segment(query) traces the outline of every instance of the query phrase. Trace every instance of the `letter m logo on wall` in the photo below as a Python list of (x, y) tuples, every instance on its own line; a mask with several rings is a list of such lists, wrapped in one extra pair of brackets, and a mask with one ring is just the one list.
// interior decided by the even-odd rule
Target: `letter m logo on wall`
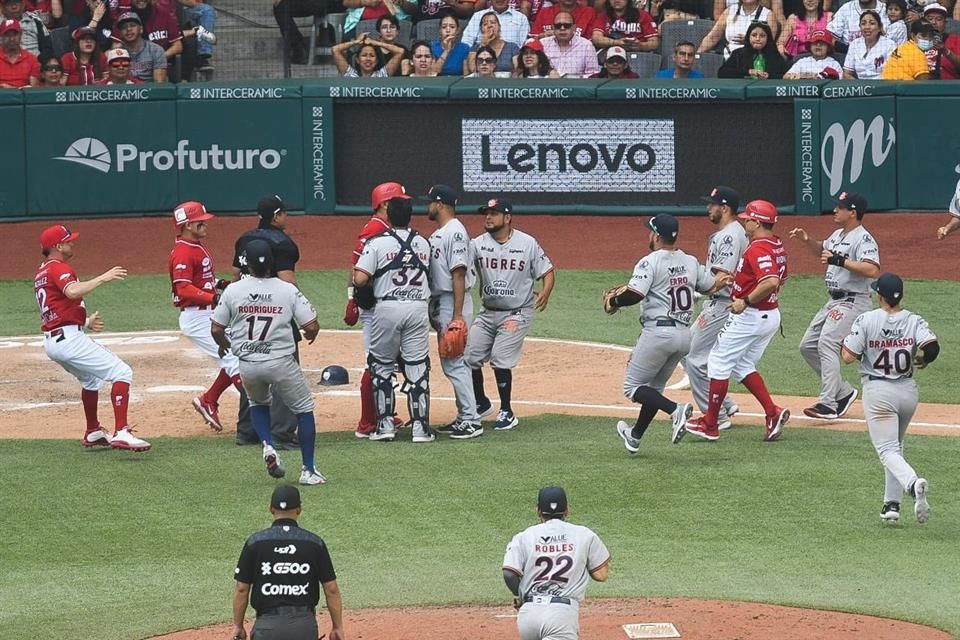
[(884, 165), (894, 148), (896, 141), (896, 133), (892, 121), (888, 123), (883, 115), (877, 115), (866, 125), (864, 119), (855, 119), (846, 130), (842, 123), (836, 121), (826, 129), (822, 136), (820, 155), (822, 169), (829, 182), (829, 195), (834, 196), (843, 188), (853, 186), (863, 174), (865, 162), (870, 162), (873, 168), (878, 169)]

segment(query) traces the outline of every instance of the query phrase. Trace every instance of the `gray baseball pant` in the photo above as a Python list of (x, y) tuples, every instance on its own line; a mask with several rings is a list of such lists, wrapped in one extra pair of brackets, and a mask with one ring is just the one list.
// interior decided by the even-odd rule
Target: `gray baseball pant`
[(884, 502), (894, 501), (900, 502), (904, 491), (916, 481), (918, 474), (905, 459), (903, 455), (903, 445), (905, 434), (918, 403), (918, 391), (915, 381), (910, 378), (896, 380), (873, 380), (865, 379), (863, 386), (863, 407), (870, 437), (884, 468), (885, 474)]
[[(708, 404), (709, 378), (707, 371), (707, 362), (711, 351), (730, 314), (728, 307), (731, 298), (719, 297), (706, 300), (699, 316), (690, 329), (691, 339), (689, 351), (683, 361), (684, 370), (688, 377), (692, 394), (697, 405), (702, 413), (706, 413)], [(727, 419), (728, 410), (735, 404), (728, 394), (724, 400), (719, 417), (720, 424)]]
[(677, 326), (650, 326), (644, 327), (631, 353), (625, 375), (623, 386), (624, 395), (631, 400), (638, 387), (647, 386), (661, 393), (681, 358), (688, 352), (690, 341), (690, 332), (687, 326), (679, 325)]
[[(455, 358), (449, 359), (440, 358), (441, 368), (453, 387), (455, 397), (458, 410), (458, 419), (463, 422), (473, 424), (481, 422), (476, 410), (476, 401), (472, 381), (472, 374), (463, 354)], [(453, 316), (453, 305), (454, 301), (452, 292), (443, 292), (431, 299), (430, 306), (430, 323), (437, 330), (438, 338), (442, 335)], [(464, 300), (462, 314), (464, 321), (469, 329), (473, 316), (473, 308), (472, 299), (468, 290)]]
[[(391, 387), (388, 392), (385, 385), (378, 389), (376, 380), (390, 380), (395, 371), (398, 357), (404, 360), (404, 374), (407, 381), (416, 386), (407, 392), (407, 401), (412, 420), (421, 422), (424, 429), (428, 426), (429, 414), (429, 340), (430, 327), (426, 301), (405, 302), (397, 301), (379, 301), (375, 307), (370, 329), (371, 374), (374, 379), (374, 393), (377, 404), (378, 420), (389, 423), (388, 430), (393, 430), (392, 409), (394, 405), (394, 393)], [(389, 403), (383, 398), (379, 394), (390, 394)], [(385, 406), (388, 410), (381, 416), (381, 411)]]
[(517, 624), (521, 640), (579, 640), (579, 605), (573, 604), (550, 603), (548, 604), (524, 603), (518, 613)]
[(313, 398), (302, 370), (292, 354), (265, 361), (252, 361), (240, 360), (240, 372), (241, 380), (248, 397), (250, 405), (270, 405), (274, 392), (290, 410), (295, 414), (312, 412), (315, 406)]
[(488, 360), (494, 369), (513, 369), (518, 364), (525, 338), (532, 324), (533, 307), (525, 307), (520, 309), (503, 311), (484, 308), (474, 321), (469, 331), (465, 359), (471, 369), (479, 368)]
[(843, 340), (849, 333), (855, 319), (863, 313), (873, 308), (868, 294), (857, 294), (837, 300), (830, 299), (813, 318), (802, 339), (799, 347), (801, 354), (811, 368), (820, 376), (821, 382), (819, 402), (832, 409), (837, 409), (838, 400), (849, 395), (854, 389), (841, 375), (840, 347)]

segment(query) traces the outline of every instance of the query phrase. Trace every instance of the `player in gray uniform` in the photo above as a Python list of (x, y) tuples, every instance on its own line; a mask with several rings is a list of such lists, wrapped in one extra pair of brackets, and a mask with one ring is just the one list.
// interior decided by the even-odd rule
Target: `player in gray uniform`
[[(450, 322), (457, 319), (462, 320), (468, 327), (473, 318), (473, 303), (470, 291), (475, 281), (475, 274), (470, 264), (469, 249), (470, 238), (463, 224), (456, 217), (457, 194), (450, 186), (437, 184), (431, 187), (426, 197), (428, 201), (427, 212), (429, 219), (436, 222), (438, 227), (429, 240), (431, 246), (430, 277), (431, 296), (429, 310), (431, 324), (441, 337)], [(441, 368), (453, 387), (458, 413), (455, 420), (436, 431), (449, 434), (452, 439), (469, 439), (483, 435), (483, 430), (477, 410), (470, 369), (462, 354), (454, 358), (440, 358)]]
[(827, 266), (825, 280), (830, 298), (813, 318), (800, 343), (800, 353), (811, 368), (821, 377), (819, 401), (813, 406), (803, 410), (807, 417), (822, 419), (837, 419), (846, 413), (858, 396), (858, 391), (841, 377), (840, 346), (857, 316), (872, 309), (869, 292), (870, 281), (880, 274), (880, 261), (877, 243), (861, 223), (867, 208), (866, 199), (860, 194), (841, 192), (834, 211), (834, 223), (841, 227), (822, 242), (813, 240), (803, 228), (797, 227), (790, 231), (790, 238), (798, 238)]
[(568, 523), (565, 519), (568, 514), (567, 496), (561, 487), (546, 487), (539, 490), (537, 512), (541, 522), (515, 535), (507, 547), (502, 566), (503, 577), (514, 598), (515, 607), (519, 608), (517, 623), (521, 640), (577, 640), (579, 636), (579, 610), (585, 596), (589, 578), (601, 582), (608, 579), (610, 553), (598, 535), (587, 527)]
[(211, 333), (220, 349), (220, 357), (230, 351), (239, 358), (241, 380), (249, 400), (251, 421), (261, 441), (263, 457), (268, 473), (275, 478), (283, 477), (286, 473), (272, 444), (270, 409), (272, 393), (276, 393), (284, 403), (296, 415), (298, 426), (297, 433), (303, 461), (299, 483), (306, 485), (324, 484), (327, 479), (316, 470), (314, 463), (315, 425), (313, 398), (307, 382), (295, 357), (296, 347), (290, 327), (294, 319), (311, 345), (319, 332), (315, 309), (294, 284), (269, 276), (273, 265), (272, 249), (267, 241), (258, 239), (247, 242), (244, 255), (251, 277), (244, 278), (226, 288), (212, 316)]
[[(682, 361), (695, 402), (702, 413), (706, 413), (709, 384), (707, 365), (709, 354), (730, 314), (731, 293), (728, 285), (709, 295), (691, 329), (690, 351)], [(719, 228), (709, 239), (706, 267), (712, 274), (725, 273), (731, 276), (735, 273), (741, 257), (749, 242), (743, 227), (736, 219), (740, 196), (734, 189), (724, 186), (716, 186), (708, 196), (701, 197), (707, 204), (708, 219)], [(717, 426), (721, 431), (731, 426), (731, 417), (738, 412), (739, 408), (729, 395), (725, 398)]]
[(881, 518), (886, 521), (897, 521), (904, 489), (914, 498), (914, 509), (917, 521), (924, 524), (929, 518), (928, 484), (903, 458), (904, 436), (918, 403), (918, 389), (913, 377), (914, 368), (923, 368), (936, 359), (940, 350), (937, 338), (922, 317), (902, 308), (903, 282), (896, 274), (886, 273), (870, 286), (879, 296), (879, 308), (862, 314), (855, 320), (850, 333), (843, 341), (841, 358), (848, 364), (860, 360), (859, 368), (863, 384), (863, 407), (870, 436), (885, 471), (884, 503), (881, 510)]
[[(465, 358), (473, 373), (473, 384), (478, 414), (482, 417), (492, 412), (492, 404), (484, 392), (482, 364), (488, 360), (494, 370), (500, 401), (500, 409), (494, 426), (495, 430), (507, 430), (519, 425), (511, 406), (512, 384), (512, 370), (518, 363), (524, 340), (531, 326), (534, 310), (541, 311), (546, 309), (555, 282), (554, 267), (535, 238), (512, 227), (512, 205), (502, 198), (493, 198), (477, 210), (485, 216), (484, 225), (486, 232), (471, 241), (471, 257), (482, 285), (481, 294), (482, 309), (469, 330)], [(534, 282), (543, 280), (542, 290), (534, 291)]]
[(636, 264), (627, 287), (608, 301), (608, 306), (616, 309), (643, 302), (640, 317), (643, 328), (629, 359), (623, 385), (624, 395), (642, 406), (633, 428), (624, 421), (617, 422), (617, 431), (629, 452), (635, 453), (639, 450), (640, 440), (658, 411), (670, 414), (672, 421), (671, 441), (675, 444), (682, 438), (686, 422), (692, 414), (692, 405), (688, 403), (675, 403), (662, 395), (665, 385), (680, 359), (687, 354), (691, 341), (690, 326), (693, 309), (694, 291), (709, 292), (731, 279), (729, 274), (718, 273), (715, 277), (693, 257), (674, 247), (680, 229), (677, 219), (670, 214), (658, 214), (646, 223), (650, 230), (648, 242), (651, 253)]
[[(943, 226), (938, 228), (937, 233), (937, 239), (942, 240), (951, 233), (960, 227), (960, 180), (958, 180), (954, 194), (948, 206), (948, 209), (951, 216), (947, 223)], [(959, 164), (956, 171), (960, 172), (960, 166)]]
[(413, 207), (408, 197), (395, 197), (388, 200), (387, 216), (392, 228), (368, 240), (354, 268), (353, 281), (356, 287), (372, 286), (375, 303), (370, 330), (370, 347), (368, 357), (377, 416), (377, 431), (369, 435), (370, 440), (392, 441), (397, 433), (394, 417), (395, 393), (392, 380), (400, 357), (405, 381), (403, 386), (412, 423), (412, 439), (415, 444), (434, 441), (435, 435), (429, 426), (430, 391), (429, 386), (429, 321), (428, 317), (430, 245), (426, 240), (409, 227)]

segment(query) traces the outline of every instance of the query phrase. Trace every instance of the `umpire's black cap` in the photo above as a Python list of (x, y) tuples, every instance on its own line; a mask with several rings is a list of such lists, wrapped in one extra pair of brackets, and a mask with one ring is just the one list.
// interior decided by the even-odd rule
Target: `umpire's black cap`
[(902, 301), (904, 286), (902, 279), (898, 275), (891, 273), (884, 273), (875, 281), (871, 283), (870, 287), (889, 303), (892, 305), (897, 305)]
[(286, 511), (297, 509), (301, 506), (301, 497), (298, 488), (289, 484), (284, 484), (276, 487), (272, 494), (270, 503), (271, 507), (277, 510)]
[(257, 210), (259, 217), (264, 220), (272, 220), (273, 216), (278, 213), (287, 211), (287, 207), (281, 197), (277, 195), (273, 195), (261, 199), (258, 203)]
[(553, 516), (562, 515), (566, 513), (568, 507), (566, 494), (563, 488), (556, 486), (550, 486), (540, 489), (538, 496), (538, 509), (540, 513), (546, 516)]
[(266, 264), (272, 261), (273, 257), (271, 245), (267, 241), (259, 239), (255, 239), (248, 242), (245, 247), (244, 252), (248, 266), (252, 263)]
[(709, 195), (705, 196), (701, 196), (701, 200), (715, 204), (724, 205), (728, 205), (732, 211), (736, 212), (739, 206), (740, 196), (738, 192), (732, 188), (727, 186), (719, 185), (714, 187)]
[(647, 224), (650, 229), (663, 238), (670, 240), (671, 242), (676, 240), (679, 232), (679, 223), (673, 215), (661, 213), (648, 220)]

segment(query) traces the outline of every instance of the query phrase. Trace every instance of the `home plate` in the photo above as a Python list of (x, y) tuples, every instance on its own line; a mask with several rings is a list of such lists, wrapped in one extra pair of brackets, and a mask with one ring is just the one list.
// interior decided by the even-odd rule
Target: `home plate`
[(668, 638), (680, 638), (681, 636), (674, 625), (668, 622), (663, 622), (659, 623), (647, 623), (627, 624), (622, 626), (628, 638), (633, 639)]

